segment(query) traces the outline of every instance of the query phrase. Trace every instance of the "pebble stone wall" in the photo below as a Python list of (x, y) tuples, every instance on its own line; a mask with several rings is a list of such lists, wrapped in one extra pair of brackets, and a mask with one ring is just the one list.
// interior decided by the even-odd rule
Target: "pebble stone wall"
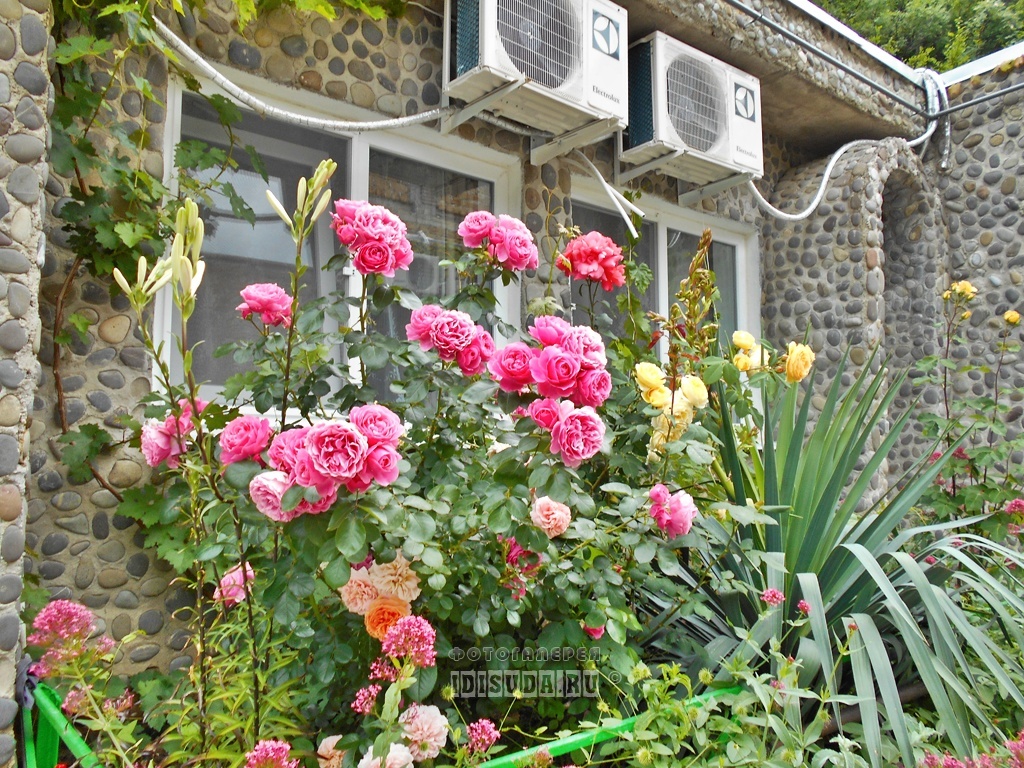
[[(939, 199), (944, 177), (926, 169), (904, 142), (894, 140), (846, 159), (837, 172), (825, 201), (811, 220), (793, 226), (764, 217), (741, 187), (698, 203), (697, 210), (753, 226), (760, 233), (765, 336), (778, 346), (810, 330), (810, 343), (821, 356), (835, 363), (844, 345), (884, 341), (907, 359), (926, 350), (910, 343), (917, 319), (935, 310), (927, 301), (945, 277), (945, 232)], [(20, 422), (0, 425), (0, 516), (20, 532), (27, 488), (29, 568), (54, 595), (72, 595), (92, 607), (115, 638), (139, 629), (145, 634), (125, 648), (122, 672), (188, 664), (187, 635), (172, 614), (189, 603), (188, 595), (174, 584), (168, 567), (142, 548), (136, 525), (115, 513), (116, 498), (94, 482), (70, 485), (53, 440), (60, 433), (53, 377), (53, 302), (74, 261), (58, 219), (70, 182), (52, 175), (46, 186), (48, 247), (38, 305), (44, 331), (40, 374), (30, 358), (39, 327), (24, 327), (25, 341), (13, 351), (5, 343), (6, 314), (0, 318), (0, 348), (15, 361), (0, 360), (0, 382), (18, 396)], [(179, 32), (209, 59), (280, 83), (390, 115), (413, 114), (441, 103), (441, 0), (411, 6), (405, 19), (375, 22), (356, 16), (304, 22), (278, 9), (240, 32), (226, 0), (212, 0), (205, 15), (180, 18)], [(74, 279), (69, 309), (91, 319), (89, 335), (60, 351), (68, 422), (115, 424), (116, 415), (131, 410), (149, 389), (149, 370), (132, 315), (124, 300), (110, 298), (108, 285), (82, 274)], [(457, 129), (463, 138), (519, 156), (523, 162), (522, 216), (545, 246), (571, 218), (572, 169), (564, 158), (537, 168), (527, 162), (529, 142), (526, 137), (475, 119)], [(807, 203), (824, 163), (769, 135), (765, 137), (767, 175), (759, 184), (778, 206), (792, 210)], [(5, 55), (3, 28), (0, 24), (0, 60), (11, 62), (10, 82), (9, 111), (24, 116), (8, 131), (43, 137), (45, 94), (23, 68), (30, 57)], [(108, 103), (119, 119), (133, 121), (153, 135), (152, 147), (160, 147), (165, 109), (118, 85), (108, 92)], [(23, 168), (37, 162), (8, 138), (0, 178), (7, 177), (3, 222), (12, 232), (24, 203), (12, 190), (25, 190)], [(6, 284), (23, 283), (35, 301), (34, 239), (0, 251), (0, 271)], [(146, 481), (148, 471), (137, 451), (122, 449), (99, 466), (116, 490)], [(145, 75), (160, 95), (167, 81), (166, 66), (158, 59), (130, 61), (129, 70)], [(637, 183), (645, 193), (675, 200), (676, 181), (652, 174)], [(546, 262), (523, 292), (523, 304), (542, 294), (552, 266)], [(610, 176), (611, 142), (588, 150), (595, 162)], [(20, 441), (33, 416), (29, 481)], [(150, 173), (162, 173), (163, 157), (149, 150), (142, 159)], [(847, 96), (871, 109), (875, 98), (851, 85)], [(16, 42), (25, 39), (25, 24), (7, 23)], [(0, 650), (7, 650), (3, 612), (0, 607)], [(16, 552), (4, 533), (0, 556)], [(958, 128), (954, 138), (965, 143), (970, 133)], [(0, 574), (0, 606), (5, 602), (4, 575)], [(977, 223), (964, 220), (952, 237)], [(854, 350), (853, 362), (864, 363), (865, 353)], [(6, 474), (8, 452), (18, 460)], [(9, 286), (7, 306), (18, 307)], [(106, 86), (103, 74), (97, 73), (96, 87)], [(15, 0), (0, 0), (0, 8), (16, 5)], [(21, 87), (32, 97), (24, 108)], [(11, 562), (20, 569), (20, 550)]]
[(44, 153), (49, 140), (47, 118), (53, 102), (47, 61), (50, 39), (51, 12), (49, 0), (0, 0), (0, 383), (2, 390), (0, 397), (0, 766), (13, 765), (15, 748), (11, 725), (18, 711), (14, 697), (16, 677), (25, 637), (18, 614), (23, 586), (23, 559), (26, 543), (26, 493), (29, 489), (29, 437), (42, 434), (30, 413), (40, 370), (36, 359), (40, 338), (38, 313), (39, 261), (46, 244), (42, 234), (44, 187), (48, 174)]
[[(1002, 316), (1008, 309), (1024, 312), (1024, 218), (1019, 207), (1024, 186), (1024, 96), (1017, 91), (954, 113), (948, 171), (943, 171), (938, 161), (928, 164), (929, 177), (941, 195), (943, 212), (948, 225), (950, 280), (969, 279), (978, 290), (978, 298), (971, 304), (972, 315), (966, 327), (968, 346), (961, 354), (975, 363), (990, 366), (991, 373), (972, 372), (968, 377), (954, 380), (953, 388), (959, 395), (991, 395), (995, 381), (1000, 333), (1006, 329)], [(949, 92), (952, 107), (1001, 90), (1024, 81), (1024, 58), (995, 69), (991, 74), (951, 86)], [(1002, 394), (1014, 407), (1009, 419), (1011, 426), (1020, 429), (1024, 392), (1024, 358), (1019, 354), (1006, 357), (998, 380)], [(1022, 333), (1018, 327), (1010, 337), (1020, 342)]]

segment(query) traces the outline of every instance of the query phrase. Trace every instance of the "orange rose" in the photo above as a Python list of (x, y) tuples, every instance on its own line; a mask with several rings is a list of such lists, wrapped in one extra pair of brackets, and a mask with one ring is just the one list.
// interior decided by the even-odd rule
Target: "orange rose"
[(410, 615), (411, 611), (409, 603), (395, 596), (382, 596), (372, 601), (365, 615), (365, 624), (367, 632), (373, 637), (382, 641), (389, 629), (401, 618)]

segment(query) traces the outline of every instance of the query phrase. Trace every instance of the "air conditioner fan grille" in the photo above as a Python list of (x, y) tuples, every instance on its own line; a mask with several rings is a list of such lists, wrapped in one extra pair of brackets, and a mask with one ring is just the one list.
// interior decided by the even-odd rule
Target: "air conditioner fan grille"
[(709, 64), (697, 58), (679, 55), (670, 65), (667, 72), (667, 104), (670, 121), (682, 141), (690, 148), (702, 152), (710, 150), (718, 141), (725, 128), (725, 107), (719, 76)]
[(514, 66), (525, 76), (547, 87), (558, 88), (568, 81), (580, 62), (579, 30), (583, 27), (569, 0), (497, 0), (497, 29), (502, 45)]

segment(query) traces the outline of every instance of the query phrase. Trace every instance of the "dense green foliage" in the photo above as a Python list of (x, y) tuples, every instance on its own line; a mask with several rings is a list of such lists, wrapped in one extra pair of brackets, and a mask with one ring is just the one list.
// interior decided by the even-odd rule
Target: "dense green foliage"
[(915, 66), (930, 67), (943, 72), (1015, 43), (1024, 38), (1024, 5), (1018, 0), (981, 0), (977, 2), (962, 0), (822, 0), (818, 4), (868, 39)]

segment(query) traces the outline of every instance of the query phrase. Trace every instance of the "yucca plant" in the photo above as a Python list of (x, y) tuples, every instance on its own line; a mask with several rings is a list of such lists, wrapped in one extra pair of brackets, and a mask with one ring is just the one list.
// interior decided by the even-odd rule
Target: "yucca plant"
[[(955, 530), (977, 519), (907, 528), (911, 510), (963, 438), (954, 441), (940, 460), (930, 461), (927, 452), (885, 496), (863, 510), (860, 502), (912, 415), (910, 411), (892, 417), (889, 410), (905, 375), (890, 377), (884, 369), (872, 375), (870, 362), (845, 392), (842, 383), (844, 360), (827, 391), (824, 405), (812, 424), (810, 392), (790, 384), (776, 413), (766, 403), (763, 445), (742, 453), (735, 444), (728, 409), (722, 404), (722, 461), (729, 472), (735, 505), (753, 498), (772, 522), (743, 526), (735, 536), (722, 527), (723, 551), (692, 551), (693, 570), (679, 575), (703, 591), (704, 609), (665, 621), (672, 606), (660, 606), (654, 597), (649, 644), (676, 653), (703, 647), (701, 663), (718, 666), (720, 679), (727, 676), (724, 666), (742, 656), (748, 659), (775, 640), (804, 666), (802, 684), (824, 686), (830, 693), (854, 693), (859, 703), (868, 754), (874, 766), (881, 765), (881, 714), (908, 765), (915, 765), (900, 692), (926, 690), (943, 729), (961, 755), (972, 752), (971, 726), (996, 729), (973, 694), (979, 673), (998, 681), (1003, 693), (1024, 709), (1024, 695), (1014, 682), (1024, 671), (989, 635), (993, 627), (1019, 645), (1024, 607), (1020, 582), (1007, 568), (1021, 564), (1020, 555), (996, 543), (966, 535), (957, 538)], [(768, 610), (758, 597), (769, 587), (783, 591), (785, 603)], [(881, 439), (873, 452), (867, 450), (873, 434)], [(703, 568), (719, 578), (697, 579)], [(721, 583), (747, 587), (722, 592)], [(806, 600), (807, 622), (796, 606)], [(965, 610), (964, 597), (969, 593), (971, 611)]]

